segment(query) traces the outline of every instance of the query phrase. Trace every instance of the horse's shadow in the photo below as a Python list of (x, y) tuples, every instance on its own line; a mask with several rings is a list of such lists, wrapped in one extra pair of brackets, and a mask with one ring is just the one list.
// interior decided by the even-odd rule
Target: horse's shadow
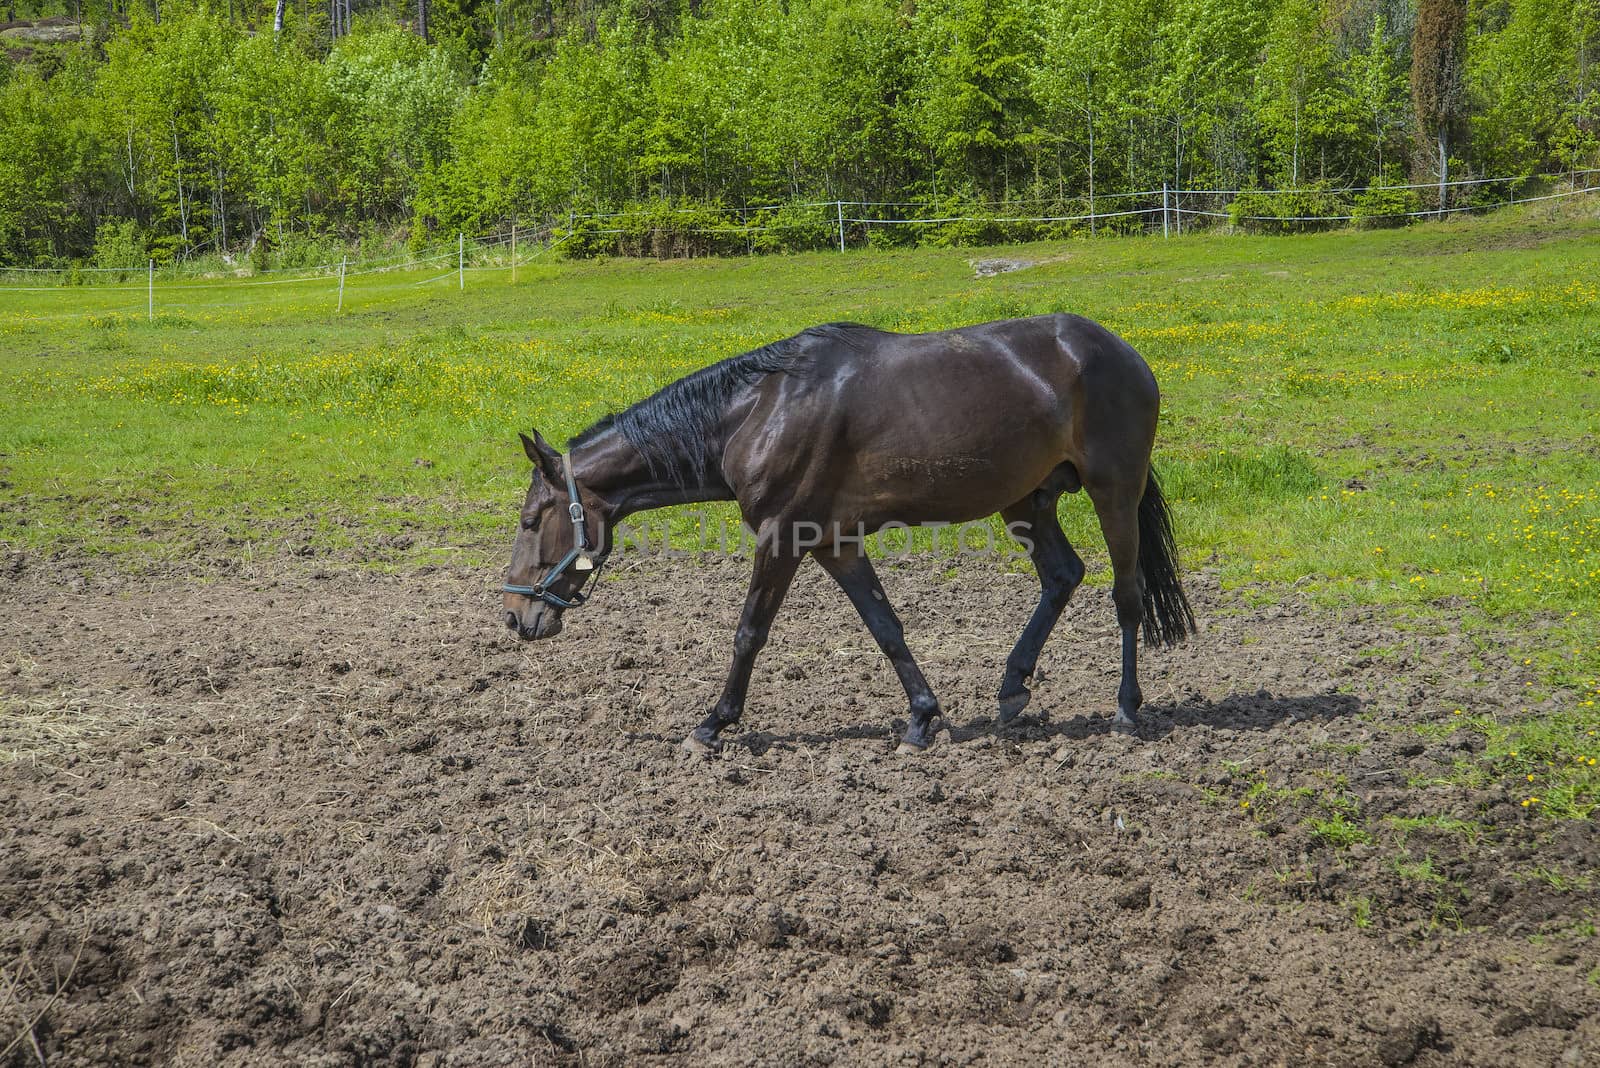
[[(1138, 738), (1149, 741), (1159, 740), (1179, 730), (1198, 727), (1239, 731), (1267, 731), (1287, 722), (1324, 721), (1352, 716), (1361, 710), (1361, 702), (1352, 695), (1336, 693), (1296, 696), (1273, 695), (1264, 690), (1248, 694), (1232, 694), (1217, 700), (1193, 698), (1177, 703), (1145, 705), (1139, 713)], [(1000, 726), (990, 717), (981, 718), (964, 727), (951, 726), (951, 740), (957, 742), (986, 733), (997, 732), (1025, 740), (1063, 739), (1080, 740), (1113, 732), (1110, 716), (1077, 715), (1058, 721), (1046, 710), (1037, 715), (1025, 715), (1007, 726)]]
[[(1217, 700), (1193, 698), (1177, 703), (1147, 705), (1140, 711), (1138, 737), (1145, 741), (1157, 741), (1179, 730), (1200, 727), (1238, 731), (1266, 731), (1288, 722), (1326, 721), (1351, 716), (1360, 711), (1363, 704), (1353, 695), (1334, 693), (1287, 697), (1259, 691), (1248, 694), (1232, 694)], [(1110, 715), (1076, 715), (1059, 720), (1047, 709), (1039, 709), (1002, 726), (991, 716), (979, 716), (963, 723), (945, 722), (950, 743), (959, 745), (985, 735), (996, 735), (1013, 741), (1082, 740), (1113, 733)], [(759, 756), (778, 745), (822, 746), (848, 740), (898, 740), (906, 721), (897, 718), (886, 732), (884, 724), (861, 724), (828, 731), (809, 732), (803, 731), (776, 732), (753, 730), (729, 737), (727, 743)]]

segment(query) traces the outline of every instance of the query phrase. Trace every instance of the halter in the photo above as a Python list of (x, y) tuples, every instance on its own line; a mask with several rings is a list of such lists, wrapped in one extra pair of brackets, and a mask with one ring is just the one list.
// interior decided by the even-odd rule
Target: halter
[[(591, 554), (586, 531), (585, 512), (578, 493), (571, 467), (570, 454), (562, 454), (562, 465), (569, 497), (568, 513), (574, 528), (574, 546), (534, 586), (508, 584), (502, 586), (503, 592), (536, 598), (551, 606), (563, 609), (575, 608), (585, 603), (589, 597), (584, 588), (590, 585), (605, 562), (605, 555), (595, 556)], [(563, 598), (549, 589), (576, 561), (578, 565), (577, 570), (588, 572), (571, 598)]]

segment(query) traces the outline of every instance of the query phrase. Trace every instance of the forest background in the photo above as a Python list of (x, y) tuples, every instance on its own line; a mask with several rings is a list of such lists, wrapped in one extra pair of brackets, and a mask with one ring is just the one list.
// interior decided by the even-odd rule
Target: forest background
[[(1443, 179), (1579, 171), (1600, 155), (1600, 0), (319, 0), (5, 0), (0, 7), (0, 266), (137, 265), (215, 259), (244, 268), (288, 267), (492, 230), (514, 220), (564, 236), (568, 251), (724, 252), (715, 238), (733, 211), (746, 227), (737, 250), (827, 247), (835, 201), (866, 202), (883, 210), (1047, 217), (1079, 214), (1090, 197), (1114, 211), (1117, 193), (1157, 188), (1298, 190), (1283, 213), (1399, 220), (1399, 212), (1484, 204), (1518, 195), (1518, 182), (1436, 186)], [(685, 238), (634, 248), (583, 231), (582, 215), (627, 210)], [(992, 240), (997, 230), (874, 228), (882, 242)], [(1055, 237), (1086, 228), (1063, 222)]]

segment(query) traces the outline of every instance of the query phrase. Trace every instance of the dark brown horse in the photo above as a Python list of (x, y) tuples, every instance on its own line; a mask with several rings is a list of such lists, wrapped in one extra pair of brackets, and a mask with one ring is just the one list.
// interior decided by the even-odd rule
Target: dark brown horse
[(1121, 630), (1122, 674), (1114, 728), (1132, 732), (1142, 699), (1137, 677), (1136, 634), (1142, 623), (1148, 643), (1174, 644), (1193, 630), (1193, 617), (1179, 581), (1170, 519), (1149, 461), (1160, 407), (1156, 380), (1140, 355), (1116, 335), (1082, 316), (1048, 315), (927, 334), (902, 335), (851, 324), (824, 325), (700, 370), (578, 434), (563, 457), (536, 433), (521, 440), (534, 467), (504, 593), (505, 624), (524, 640), (557, 634), (565, 610), (583, 602), (583, 588), (610, 550), (616, 523), (639, 510), (691, 502), (735, 500), (756, 539), (753, 576), (734, 642), (732, 666), (720, 699), (684, 745), (708, 753), (743, 712), (755, 659), (803, 557), (810, 553), (844, 590), (899, 675), (911, 707), (901, 752), (921, 751), (933, 742), (941, 708), (905, 644), (901, 625), (862, 547), (861, 536), (892, 526), (975, 520), (999, 512), (1030, 553), (1041, 581), (1042, 598), (1006, 662), (998, 693), (998, 720), (1007, 723), (1024, 708), (1040, 651), (1085, 571), (1058, 524), (1057, 503), (1062, 493), (1086, 490), (1096, 510), (1114, 571), (1113, 597)]

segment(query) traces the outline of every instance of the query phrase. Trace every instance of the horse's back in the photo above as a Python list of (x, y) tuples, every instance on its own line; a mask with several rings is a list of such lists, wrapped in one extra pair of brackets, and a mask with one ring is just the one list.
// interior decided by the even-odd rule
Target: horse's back
[(851, 510), (869, 514), (885, 496), (899, 501), (917, 518), (964, 518), (987, 514), (1028, 494), (1065, 462), (1087, 475), (1126, 466), (1117, 460), (1131, 440), (1134, 464), (1147, 463), (1148, 441), (1138, 442), (1154, 430), (1155, 385), (1140, 356), (1109, 330), (1078, 315), (1045, 315), (927, 333), (897, 333), (849, 324), (829, 324), (793, 337), (794, 369), (763, 384), (756, 404), (730, 458), (734, 480), (767, 491), (785, 479), (803, 482), (802, 471), (836, 470), (842, 497), (852, 502)]
[(1055, 313), (923, 333), (897, 333), (854, 325), (819, 328), (809, 346), (808, 359), (819, 383), (851, 383), (851, 403), (872, 412), (889, 403), (905, 418), (914, 420), (919, 409), (948, 417), (960, 415), (983, 422), (982, 412), (1009, 412), (1020, 427), (1036, 433), (1055, 423), (1065, 432), (1069, 422), (1082, 418), (1094, 421), (1139, 419), (1159, 406), (1159, 390), (1147, 363), (1125, 340), (1104, 326), (1079, 314)]
[(899, 333), (851, 323), (828, 324), (803, 331), (793, 339), (809, 366), (826, 375), (853, 370), (876, 380), (872, 372), (926, 376), (965, 366), (990, 373), (1023, 368), (1065, 389), (1080, 377), (1105, 387), (1115, 386), (1143, 394), (1154, 394), (1155, 380), (1143, 358), (1121, 337), (1092, 319), (1071, 313), (1052, 313), (921, 333)]

